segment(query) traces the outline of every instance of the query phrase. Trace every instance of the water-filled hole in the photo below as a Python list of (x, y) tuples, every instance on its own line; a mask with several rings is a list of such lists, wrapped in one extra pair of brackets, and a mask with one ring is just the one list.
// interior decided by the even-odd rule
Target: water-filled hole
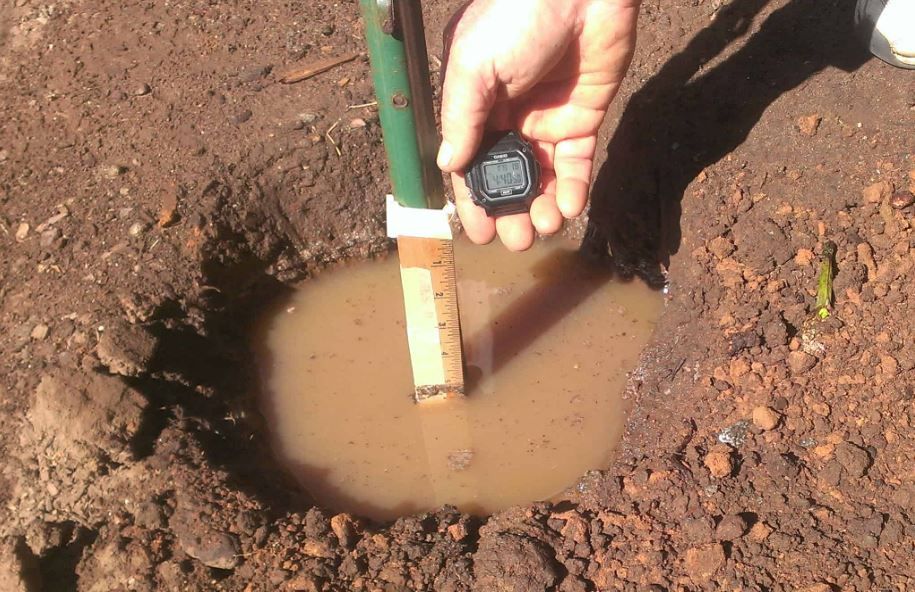
[(551, 498), (576, 482), (586, 471), (606, 465), (623, 429), (622, 395), (628, 372), (634, 369), (662, 308), (662, 296), (638, 281), (625, 281), (580, 259), (573, 242), (554, 238), (522, 254), (510, 253), (500, 246), (476, 247), (459, 240), (456, 246), (460, 301), (469, 392), (466, 399), (420, 405), (414, 404), (397, 257), (353, 264), (309, 280), (264, 321), (257, 336), (264, 387), (261, 403), (277, 453), (301, 483), (322, 505), (382, 520), (450, 504), (470, 513), (486, 514), (517, 504)]

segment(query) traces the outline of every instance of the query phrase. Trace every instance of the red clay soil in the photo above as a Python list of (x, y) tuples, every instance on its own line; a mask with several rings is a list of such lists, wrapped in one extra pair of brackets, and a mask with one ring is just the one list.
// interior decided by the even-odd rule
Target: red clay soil
[[(257, 383), (246, 336), (251, 319), (268, 301), (335, 262), (386, 251), (382, 207), (387, 177), (372, 87), (355, 2), (112, 2), (16, 0), (0, 6), (0, 500), (0, 589), (13, 592), (199, 590), (392, 591), (801, 590), (810, 592), (914, 589), (915, 458), (912, 319), (915, 76), (868, 58), (849, 32), (853, 0), (645, 0), (640, 21), (640, 44), (629, 79), (605, 127), (591, 219), (572, 230), (587, 231), (589, 250), (612, 256), (620, 272), (660, 281), (659, 266), (669, 267), (669, 305), (628, 389), (634, 408), (617, 457), (606, 470), (590, 473), (560, 502), (515, 508), (481, 520), (448, 508), (382, 525), (313, 506), (272, 458), (256, 404)], [(836, 303), (830, 320), (811, 323), (819, 256), (827, 239), (837, 243)], [(299, 84), (281, 85), (277, 79), (299, 66), (354, 52), (363, 56)], [(432, 54), (440, 53), (440, 30), (457, 1), (425, 2)]]

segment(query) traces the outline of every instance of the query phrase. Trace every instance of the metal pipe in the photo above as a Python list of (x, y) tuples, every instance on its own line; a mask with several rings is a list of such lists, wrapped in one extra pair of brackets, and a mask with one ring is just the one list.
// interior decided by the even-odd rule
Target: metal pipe
[(395, 199), (404, 207), (441, 209), (445, 203), (441, 174), (435, 163), (435, 152), (438, 144), (420, 0), (360, 0), (364, 20), (379, 113)]

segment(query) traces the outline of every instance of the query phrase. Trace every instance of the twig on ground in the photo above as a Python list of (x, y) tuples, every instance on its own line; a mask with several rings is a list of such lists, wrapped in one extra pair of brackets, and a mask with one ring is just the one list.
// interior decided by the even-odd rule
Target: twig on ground
[(280, 83), (291, 84), (305, 80), (327, 71), (333, 68), (356, 59), (360, 55), (357, 53), (351, 53), (340, 57), (327, 59), (312, 63), (299, 69), (288, 72), (279, 79)]
[(373, 102), (363, 103), (364, 104), (351, 105), (347, 106), (346, 110), (352, 110), (360, 108), (365, 108), (370, 107), (377, 106), (377, 101), (371, 101)]
[(341, 150), (336, 142), (332, 137), (331, 132), (340, 124), (340, 118), (326, 131), (325, 136), (328, 140), (333, 146), (338, 156), (342, 156)]

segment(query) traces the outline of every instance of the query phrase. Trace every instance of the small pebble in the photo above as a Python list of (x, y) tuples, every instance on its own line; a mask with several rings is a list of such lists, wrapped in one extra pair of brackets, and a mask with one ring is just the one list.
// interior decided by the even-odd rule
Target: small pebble
[(108, 165), (102, 167), (101, 171), (104, 176), (110, 179), (114, 179), (126, 172), (126, 168), (122, 166), (114, 165)]
[(749, 426), (749, 422), (745, 420), (740, 420), (720, 431), (717, 437), (718, 441), (736, 448), (742, 446), (746, 439)]
[(897, 209), (903, 209), (915, 203), (915, 194), (909, 191), (898, 191), (891, 196), (891, 205)]
[(704, 460), (704, 464), (709, 470), (712, 477), (721, 479), (730, 475), (733, 469), (730, 453), (722, 451), (713, 451), (706, 455)]
[(273, 66), (271, 65), (262, 65), (260, 66), (256, 66), (243, 71), (239, 75), (239, 82), (246, 83), (253, 82), (266, 77), (271, 73)]
[(761, 542), (768, 538), (774, 529), (766, 524), (765, 522), (759, 521), (750, 528), (748, 535), (750, 539), (756, 542)]
[(752, 413), (752, 417), (754, 425), (763, 430), (768, 431), (774, 429), (779, 424), (779, 415), (769, 407), (765, 406), (759, 406), (754, 409)]
[(143, 96), (147, 95), (151, 92), (151, 88), (149, 84), (144, 83), (137, 87), (134, 92), (135, 96)]
[(862, 193), (864, 200), (869, 203), (878, 204), (890, 198), (893, 192), (894, 188), (893, 184), (887, 181), (880, 181), (865, 188)]
[(739, 514), (733, 515), (725, 516), (717, 526), (715, 533), (717, 539), (721, 541), (732, 541), (741, 537), (747, 532), (747, 524), (745, 519)]
[(302, 122), (303, 124), (307, 125), (313, 123), (319, 119), (319, 114), (312, 112), (303, 112), (298, 115), (298, 120)]
[(49, 331), (49, 327), (45, 324), (38, 324), (32, 329), (31, 334), (31, 338), (38, 341), (43, 340), (47, 337)]
[(20, 223), (16, 230), (15, 237), (19, 242), (25, 239), (29, 232), (30, 228), (29, 224), (25, 223)]
[(849, 475), (856, 478), (864, 475), (872, 462), (868, 452), (861, 448), (849, 442), (843, 442), (837, 446), (835, 452), (837, 460), (845, 469)]
[(143, 223), (137, 222), (130, 226), (128, 231), (129, 235), (134, 237), (138, 236), (143, 233), (146, 227)]
[(61, 231), (56, 228), (51, 228), (41, 233), (40, 238), (40, 247), (47, 248), (53, 245), (56, 240), (61, 236)]
[(822, 119), (819, 115), (812, 115), (801, 117), (797, 120), (797, 124), (800, 131), (803, 135), (810, 137), (814, 136), (817, 132)]
[(799, 374), (810, 370), (817, 363), (817, 358), (803, 351), (793, 351), (788, 354), (788, 365), (793, 374)]
[(250, 120), (253, 115), (251, 110), (246, 109), (237, 113), (233, 118), (234, 123), (238, 124), (242, 124)]

